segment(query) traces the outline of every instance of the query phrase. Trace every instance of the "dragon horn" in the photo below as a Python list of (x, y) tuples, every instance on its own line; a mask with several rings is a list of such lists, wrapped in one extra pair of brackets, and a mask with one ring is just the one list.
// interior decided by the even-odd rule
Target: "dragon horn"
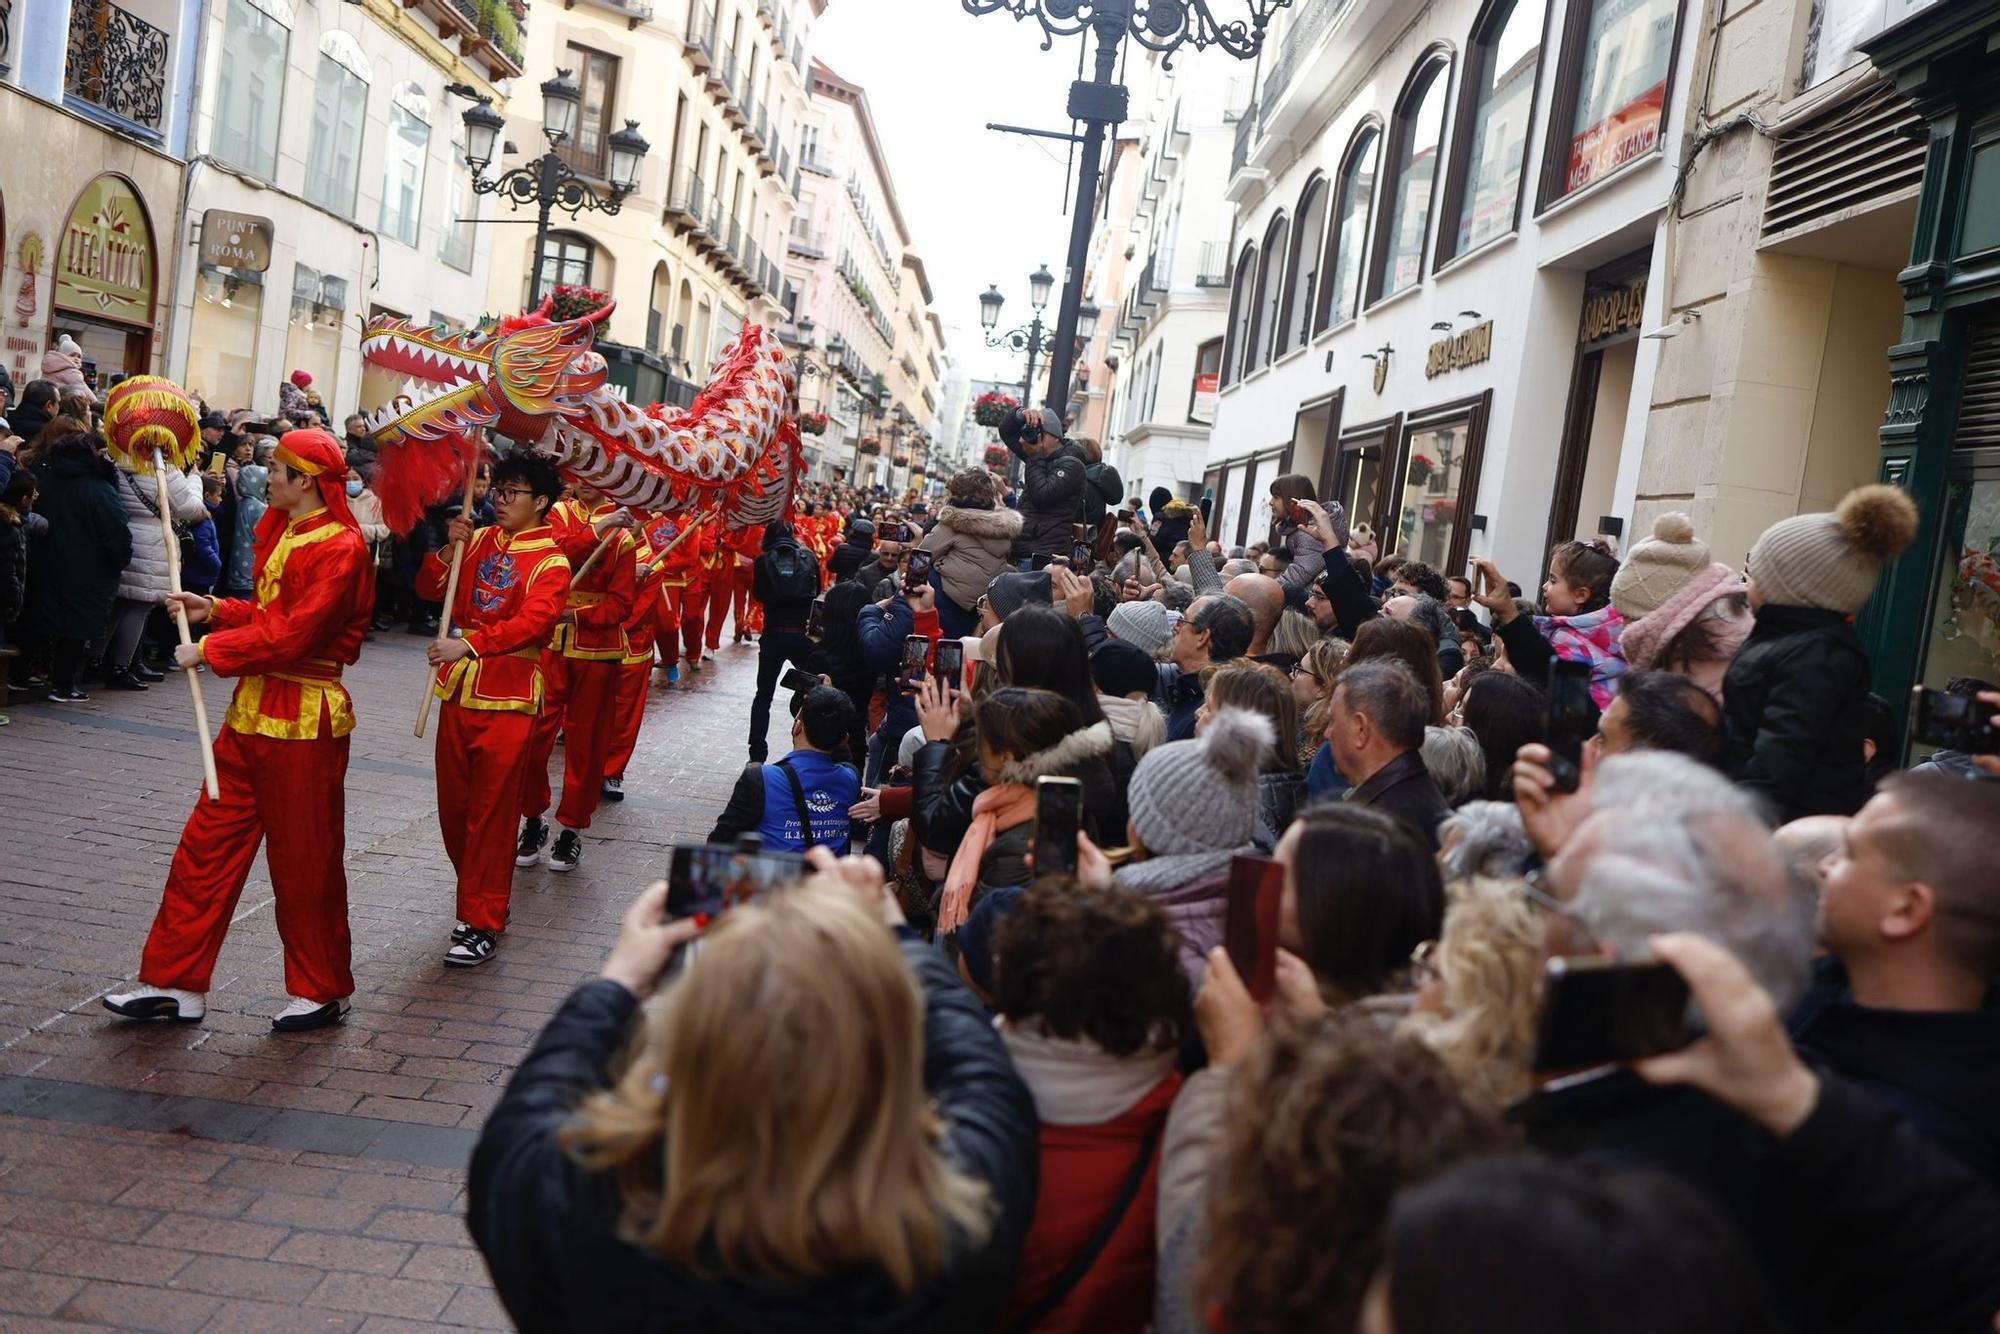
[(607, 300), (601, 307), (582, 316), (582, 321), (587, 324), (595, 325), (606, 319), (615, 307), (615, 300)]

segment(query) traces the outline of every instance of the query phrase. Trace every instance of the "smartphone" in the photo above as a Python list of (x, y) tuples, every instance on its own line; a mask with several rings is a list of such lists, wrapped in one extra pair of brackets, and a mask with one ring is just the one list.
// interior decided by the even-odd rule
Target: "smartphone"
[(898, 675), (905, 684), (924, 674), (929, 654), (929, 640), (925, 635), (913, 634), (905, 638), (898, 671)]
[(780, 686), (788, 692), (799, 693), (809, 691), (822, 683), (818, 677), (800, 668), (791, 667), (780, 680)]
[(1280, 908), (1284, 885), (1284, 864), (1270, 858), (1240, 853), (1232, 858), (1227, 890), (1224, 945), (1230, 959), (1252, 998), (1261, 1003), (1270, 999), (1274, 991)]
[(1075, 873), (1078, 863), (1078, 837), (1081, 831), (1082, 785), (1080, 779), (1046, 775), (1037, 780), (1035, 823), (1032, 842), (1035, 877), (1052, 874), (1070, 875)]
[(1688, 1017), (1690, 992), (1682, 976), (1666, 963), (1619, 961), (1595, 957), (1557, 957), (1548, 961), (1531, 1062), (1535, 1072), (1573, 1070), (1656, 1055), (1688, 1045), (1699, 1033)]
[(1298, 500), (1289, 500), (1287, 506), (1287, 521), (1294, 526), (1303, 526), (1311, 522), (1311, 515)]
[(809, 609), (806, 627), (807, 638), (817, 641), (823, 637), (824, 631), (825, 606), (823, 597), (814, 600)]
[(1088, 576), (1094, 563), (1094, 552), (1091, 543), (1079, 540), (1073, 543), (1070, 558), (1070, 568), (1076, 573)]
[(962, 689), (964, 669), (964, 643), (959, 639), (945, 638), (938, 642), (934, 655), (933, 669), (940, 680), (951, 689)]
[(1919, 686), (1913, 689), (1911, 701), (1912, 739), (1919, 743), (1969, 754), (2000, 754), (2000, 730), (1994, 727), (1995, 707), (1981, 701)]
[(935, 558), (934, 553), (922, 550), (912, 550), (908, 555), (905, 571), (903, 586), (906, 591), (911, 591), (928, 585)]
[(1597, 730), (1598, 713), (1590, 693), (1590, 664), (1558, 659), (1552, 666), (1549, 692), (1545, 708), (1545, 734), (1552, 758), (1549, 766), (1558, 792), (1574, 792), (1579, 784), (1583, 745)]
[(678, 918), (701, 914), (714, 917), (741, 903), (752, 901), (771, 890), (796, 882), (807, 873), (803, 854), (778, 851), (749, 851), (718, 844), (677, 844), (672, 848), (666, 905), (669, 917)]

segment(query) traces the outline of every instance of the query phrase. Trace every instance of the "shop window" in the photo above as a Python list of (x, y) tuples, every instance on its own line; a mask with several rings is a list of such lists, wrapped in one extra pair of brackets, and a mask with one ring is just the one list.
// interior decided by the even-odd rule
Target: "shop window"
[(1326, 179), (1315, 174), (1302, 193), (1288, 262), (1277, 355), (1305, 345), (1308, 339), (1315, 287), (1321, 258), (1327, 199)]
[(1457, 569), (1464, 561), (1469, 533), (1467, 509), (1476, 499), (1480, 455), (1483, 442), (1488, 394), (1441, 407), (1411, 418), (1404, 426), (1398, 480), (1390, 518), (1393, 528), (1381, 546), (1441, 569)]
[(1248, 244), (1240, 253), (1234, 274), (1228, 331), (1228, 354), (1225, 360), (1225, 382), (1239, 381), (1250, 368), (1251, 327), (1255, 308), (1254, 288), (1259, 270), (1255, 244)]
[(1313, 327), (1315, 333), (1350, 319), (1357, 313), (1368, 219), (1371, 214), (1380, 137), (1378, 125), (1366, 122), (1351, 141), (1340, 172), (1320, 270), (1327, 275), (1317, 298)]
[(1272, 219), (1264, 235), (1262, 261), (1257, 274), (1249, 344), (1244, 360), (1245, 372), (1268, 364), (1272, 355), (1272, 346), (1277, 340), (1278, 311), (1282, 298), (1282, 281), (1287, 232), (1287, 221), (1282, 211)]
[(1223, 339), (1211, 339), (1198, 347), (1195, 362), (1195, 370), (1191, 386), (1188, 417), (1191, 422), (1213, 424), (1215, 418), (1216, 398), (1219, 387), (1224, 348)]
[(260, 275), (204, 265), (198, 276), (184, 385), (200, 402), (231, 407), (252, 405), (256, 388), (256, 351), (260, 331), (263, 294)]
[(418, 245), (425, 169), (428, 153), (429, 107), (420, 87), (412, 82), (397, 87), (390, 110), (385, 147), (385, 180), (378, 231), (412, 246)]
[(589, 240), (575, 233), (558, 232), (548, 235), (541, 258), (540, 290), (545, 296), (559, 285), (591, 286), (595, 262), (595, 248)]
[(287, 330), (285, 369), (303, 368), (313, 376), (313, 386), (336, 421), (340, 420), (342, 404), (338, 394), (338, 375), (347, 283), (339, 277), (321, 274), (304, 265), (295, 265)]
[(1490, 0), (1475, 23), (1462, 78), (1459, 111), (1455, 126), (1455, 170), (1448, 190), (1446, 215), (1454, 225), (1441, 229), (1438, 244), (1439, 262), (1467, 252), (1515, 228), (1539, 63), (1543, 10), (1525, 0)]
[(604, 178), (607, 168), (608, 137), (614, 127), (612, 122), (619, 62), (617, 58), (572, 43), (567, 47), (568, 59), (574, 66), (574, 77), (581, 90), (581, 100), (576, 117), (576, 129), (570, 137), (557, 150), (573, 169), (588, 176)]
[(448, 217), (441, 234), (439, 256), (442, 262), (462, 272), (472, 272), (475, 247), (475, 230), (478, 214), (478, 198), (473, 186), (474, 176), (465, 158), (463, 140), (455, 139), (452, 145), (452, 159), (457, 172), (458, 187), (455, 196), (447, 185), (447, 196), (451, 201)]
[[(304, 193), (309, 200), (342, 217), (353, 216), (369, 86), (365, 78), (323, 47), (314, 89), (311, 149), (306, 161)], [(339, 37), (353, 44), (354, 38), (338, 30), (327, 35), (328, 43)]]
[[(1345, 509), (1352, 524), (1379, 526), (1382, 508), (1382, 487), (1385, 465), (1400, 423), (1398, 419), (1392, 419), (1358, 425), (1342, 432), (1339, 438), (1334, 496)], [(1385, 539), (1380, 548), (1385, 554), (1391, 547)]]
[(267, 179), (274, 179), (290, 30), (277, 14), (248, 0), (228, 0), (223, 37), (220, 83), (211, 150), (218, 159)]
[(1812, 0), (1807, 33), (1802, 54), (1799, 87), (1802, 91), (1867, 59), (1859, 47), (1863, 42), (1936, 0)]
[(1541, 202), (1545, 205), (1593, 183), (1654, 151), (1658, 146), (1680, 15), (1679, 0), (1582, 0), (1569, 6), (1546, 151)]
[(1441, 141), (1447, 85), (1448, 58), (1428, 53), (1419, 63), (1406, 86), (1390, 128), (1389, 173), (1375, 245), (1375, 261), (1370, 287), (1370, 300), (1378, 300), (1413, 286), (1421, 277)]

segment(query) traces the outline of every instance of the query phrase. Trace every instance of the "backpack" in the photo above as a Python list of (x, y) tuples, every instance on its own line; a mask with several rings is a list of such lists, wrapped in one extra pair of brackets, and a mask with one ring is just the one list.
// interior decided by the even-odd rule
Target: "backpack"
[(809, 550), (796, 542), (789, 542), (776, 547), (759, 557), (768, 590), (767, 603), (812, 602), (820, 593), (820, 578), (817, 560)]

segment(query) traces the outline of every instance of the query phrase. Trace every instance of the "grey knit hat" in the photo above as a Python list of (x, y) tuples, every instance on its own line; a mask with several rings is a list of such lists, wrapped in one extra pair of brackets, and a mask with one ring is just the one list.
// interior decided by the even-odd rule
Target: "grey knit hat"
[(1646, 615), (1657, 609), (1711, 562), (1709, 545), (1696, 538), (1690, 516), (1679, 512), (1660, 514), (1655, 521), (1651, 539), (1636, 543), (1620, 564), (1610, 587), (1610, 602), (1628, 622)]
[(1136, 646), (1150, 655), (1158, 656), (1170, 645), (1172, 637), (1172, 622), (1167, 608), (1161, 603), (1148, 599), (1121, 603), (1113, 609), (1107, 620), (1108, 630), (1114, 637)]
[(1156, 746), (1139, 761), (1129, 785), (1129, 810), (1133, 829), (1149, 853), (1165, 855), (1228, 850), (1251, 842), (1260, 810), (1259, 762), (1274, 744), (1274, 727), (1266, 716), (1246, 709), (1224, 708), (1208, 718), (1198, 738)]
[(1748, 574), (1765, 604), (1808, 607), (1850, 614), (1858, 612), (1870, 597), (1883, 564), (1905, 549), (1914, 536), (1918, 519), (1916, 507), (1904, 492), (1890, 485), (1872, 484), (1848, 493), (1832, 513), (1801, 514), (1774, 524), (1757, 540), (1750, 553)]

